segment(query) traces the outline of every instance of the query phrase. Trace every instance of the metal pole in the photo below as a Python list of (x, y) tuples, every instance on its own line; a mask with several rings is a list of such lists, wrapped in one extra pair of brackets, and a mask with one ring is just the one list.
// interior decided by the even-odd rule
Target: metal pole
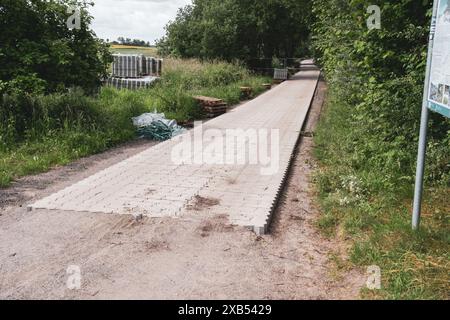
[(421, 210), (423, 190), (423, 182), (426, 156), (427, 134), (429, 116), (428, 101), (428, 97), (430, 74), (432, 59), (433, 44), (436, 24), (438, 5), (438, 0), (434, 0), (433, 7), (433, 14), (432, 18), (429, 42), (427, 58), (427, 63), (422, 109), (418, 154), (416, 176), (412, 224), (413, 230), (418, 230), (420, 225)]

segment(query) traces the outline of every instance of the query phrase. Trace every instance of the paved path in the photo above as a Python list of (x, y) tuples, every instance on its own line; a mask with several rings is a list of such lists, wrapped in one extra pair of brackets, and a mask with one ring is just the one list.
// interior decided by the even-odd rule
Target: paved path
[(152, 217), (180, 216), (189, 211), (206, 211), (227, 216), (231, 223), (251, 228), (258, 234), (265, 233), (285, 178), (289, 163), (314, 94), (319, 75), (319, 70), (309, 69), (298, 74), (291, 80), (282, 84), (253, 100), (230, 112), (188, 132), (184, 135), (150, 148), (139, 154), (93, 175), (73, 185), (31, 205), (30, 209), (41, 209), (124, 214), (141, 214)]

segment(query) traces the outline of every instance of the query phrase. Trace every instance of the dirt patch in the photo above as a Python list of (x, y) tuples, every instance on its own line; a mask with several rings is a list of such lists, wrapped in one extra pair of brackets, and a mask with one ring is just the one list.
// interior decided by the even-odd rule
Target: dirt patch
[(207, 197), (203, 197), (196, 195), (198, 196), (195, 196), (191, 204), (190, 203), (187, 207), (188, 210), (197, 211), (202, 211), (209, 208), (216, 206), (220, 204), (220, 200), (218, 199)]
[(151, 239), (150, 241), (146, 241), (144, 245), (146, 251), (149, 252), (168, 251), (170, 250), (169, 244), (166, 241), (158, 239)]
[(229, 224), (227, 215), (217, 215), (211, 219), (207, 219), (201, 222), (199, 228), (198, 226), (197, 230), (202, 238), (210, 236), (210, 234), (214, 232), (217, 233), (231, 232), (234, 230), (234, 226)]

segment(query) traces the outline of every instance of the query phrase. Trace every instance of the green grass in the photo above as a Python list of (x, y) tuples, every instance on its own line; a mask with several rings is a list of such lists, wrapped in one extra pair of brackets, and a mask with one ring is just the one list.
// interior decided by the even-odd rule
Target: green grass
[(379, 169), (375, 169), (358, 161), (351, 132), (349, 124), (351, 109), (334, 96), (331, 91), (324, 116), (319, 125), (315, 139), (316, 145), (316, 155), (321, 163), (315, 177), (323, 214), (316, 225), (329, 237), (341, 237), (351, 242), (350, 257), (349, 264), (363, 268), (373, 265), (380, 266), (382, 271), (382, 290), (377, 291), (363, 290), (362, 297), (369, 299), (450, 299), (449, 275), (450, 271), (450, 197), (450, 188), (447, 181), (436, 181), (432, 186), (428, 185), (425, 195), (422, 225), (419, 232), (412, 232), (411, 227), (411, 209), (413, 186), (411, 177), (404, 177), (401, 171), (389, 175)]
[(44, 172), (56, 165), (65, 165), (78, 158), (103, 151), (121, 141), (134, 136), (133, 132), (128, 132), (128, 135), (114, 136), (113, 132), (103, 132), (95, 130), (87, 132), (82, 129), (78, 130), (74, 128), (69, 130), (64, 130), (41, 138), (37, 140), (27, 141), (22, 143), (16, 147), (6, 150), (0, 151), (0, 187), (7, 187), (17, 178), (22, 176)]
[(201, 119), (204, 114), (191, 96), (198, 95), (205, 95), (221, 98), (231, 105), (240, 102), (240, 86), (253, 86), (255, 96), (264, 91), (262, 84), (271, 79), (250, 74), (244, 67), (221, 62), (201, 63), (195, 60), (186, 60), (166, 59), (164, 65), (163, 79), (152, 88), (137, 91), (119, 90), (111, 88), (103, 88), (97, 97), (87, 97), (81, 92), (76, 90), (66, 94), (56, 94), (45, 96), (18, 96), (2, 97), (0, 109), (0, 187), (7, 187), (16, 179), (23, 176), (43, 172), (56, 165), (64, 165), (76, 159), (103, 151), (122, 142), (135, 138), (135, 132), (130, 119), (145, 112), (164, 112), (168, 118), (180, 121)]

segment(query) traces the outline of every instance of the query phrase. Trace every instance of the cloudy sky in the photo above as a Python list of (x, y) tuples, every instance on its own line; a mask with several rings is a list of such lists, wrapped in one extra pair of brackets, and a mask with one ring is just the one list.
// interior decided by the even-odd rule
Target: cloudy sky
[(147, 40), (152, 43), (164, 35), (164, 27), (169, 21), (174, 19), (179, 8), (191, 3), (191, 0), (94, 0), (95, 6), (89, 10), (94, 18), (92, 26), (98, 37), (105, 39), (115, 40), (120, 36), (127, 38)]

